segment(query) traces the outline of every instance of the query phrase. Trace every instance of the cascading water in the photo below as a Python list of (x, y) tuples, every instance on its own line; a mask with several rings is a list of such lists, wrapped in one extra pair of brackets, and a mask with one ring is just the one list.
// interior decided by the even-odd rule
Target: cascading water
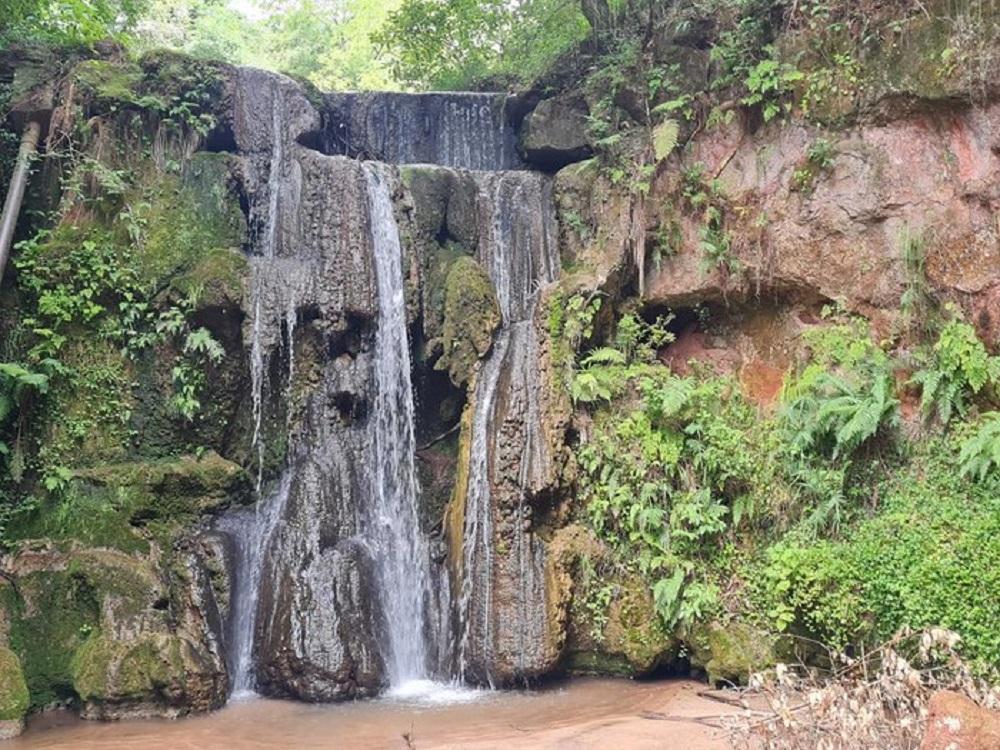
[(430, 556), (424, 536), (420, 531), (417, 503), (419, 491), (414, 463), (416, 451), (410, 357), (399, 232), (394, 216), (387, 170), (369, 162), (365, 166), (369, 203), (369, 214), (376, 275), (379, 312), (374, 355), (375, 403), (371, 421), (372, 428), (374, 488), (373, 502), (362, 520), (362, 535), (376, 565), (388, 639), (387, 663), (391, 687), (399, 689), (411, 682), (428, 678), (428, 658), (426, 642), (427, 606), (432, 597), (429, 572)]
[(292, 473), (286, 472), (272, 493), (258, 502), (255, 507), (226, 515), (220, 520), (219, 529), (229, 534), (234, 544), (237, 573), (234, 588), (231, 593), (229, 663), (232, 696), (238, 699), (255, 693), (256, 681), (254, 666), (254, 637), (258, 611), (258, 602), (264, 565), (275, 531), (283, 516), (288, 500)]
[[(545, 618), (543, 549), (525, 525), (531, 523), (525, 501), (535, 475), (541, 471), (544, 460), (538, 409), (539, 375), (538, 346), (534, 315), (541, 288), (555, 280), (559, 268), (550, 183), (544, 176), (519, 171), (481, 175), (481, 199), (488, 228), (478, 254), (495, 286), (503, 323), (490, 355), (483, 363), (477, 377), (469, 461), (469, 475), (465, 506), (460, 613), (462, 628), (459, 649), (459, 668), (461, 675), (494, 683), (492, 664), (498, 659), (497, 650), (514, 655), (513, 671), (524, 672), (526, 652), (544, 636)], [(496, 516), (502, 501), (512, 517), (507, 534), (513, 547), (506, 580), (514, 589), (498, 592), (495, 583), (498, 565)], [(515, 465), (504, 468), (518, 480), (503, 499), (495, 494), (499, 464), (513, 448)], [(504, 629), (494, 627), (498, 609), (502, 609)]]
[[(406, 698), (455, 700), (459, 696), (430, 680), (450, 672), (479, 681), (493, 679), (494, 651), (504, 666), (498, 678), (533, 673), (539, 661), (530, 644), (545, 638), (544, 546), (532, 529), (532, 500), (544, 483), (538, 476), (548, 462), (538, 399), (543, 387), (537, 364), (540, 347), (534, 319), (539, 290), (554, 279), (558, 268), (550, 178), (520, 169), (501, 96), (342, 97), (342, 110), (321, 114), (290, 79), (243, 69), (233, 133), (241, 156), (254, 232), (245, 334), (250, 348), (253, 432), (259, 486), (285, 445), (285, 470), (255, 509), (229, 512), (218, 525), (232, 537), (236, 572), (229, 608), (229, 660), (234, 693), (257, 690), (319, 701), (371, 696), (385, 689)], [(329, 153), (504, 171), (451, 172), (450, 179), (478, 186), (478, 193), (463, 196), (478, 213), (479, 259), (496, 287), (504, 323), (476, 379), (468, 483), (462, 533), (460, 603), (454, 611), (441, 549), (433, 557), (422, 521), (416, 466), (416, 430), (404, 259), (424, 260), (420, 246), (403, 249), (394, 214), (394, 193), (401, 188), (394, 168)], [(329, 127), (341, 114), (361, 143), (324, 153), (314, 147), (334, 142)]]

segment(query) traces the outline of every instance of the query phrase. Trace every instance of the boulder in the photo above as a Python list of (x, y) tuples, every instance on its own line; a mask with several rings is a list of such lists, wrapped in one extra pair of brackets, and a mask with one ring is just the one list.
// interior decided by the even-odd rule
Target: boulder
[(734, 621), (726, 623), (715, 622), (695, 627), (686, 640), (692, 666), (705, 672), (710, 684), (746, 684), (751, 674), (775, 664), (775, 638), (744, 623)]
[(986, 709), (960, 694), (952, 691), (939, 691), (931, 697), (928, 708), (929, 713), (926, 733), (919, 749), (923, 750), (997, 750), (1000, 746), (1000, 713)]
[(587, 108), (585, 103), (576, 99), (553, 98), (541, 101), (533, 112), (525, 118), (521, 134), (521, 149), (526, 160), (533, 165), (547, 170), (556, 171), (569, 164), (589, 158), (592, 153), (588, 135)]
[(461, 387), (467, 383), (477, 363), (491, 348), (494, 333), (500, 323), (500, 311), (493, 285), (484, 269), (472, 258), (464, 257), (458, 259), (451, 267), (446, 281), (445, 312), (442, 340), (443, 353), (435, 367), (440, 370), (447, 370), (454, 385)]
[(0, 646), (0, 740), (12, 738), (20, 734), (23, 728), (23, 719), (29, 707), (29, 694), (20, 662), (16, 654), (8, 648)]

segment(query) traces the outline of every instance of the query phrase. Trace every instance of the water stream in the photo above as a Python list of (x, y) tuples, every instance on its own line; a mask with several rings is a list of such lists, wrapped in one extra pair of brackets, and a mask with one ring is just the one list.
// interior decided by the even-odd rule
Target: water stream
[(380, 596), (387, 629), (389, 682), (393, 688), (405, 690), (407, 682), (427, 680), (429, 667), (426, 640), (427, 621), (426, 608), (432, 597), (429, 572), (430, 558), (426, 540), (420, 528), (417, 506), (419, 490), (416, 475), (415, 413), (411, 377), (410, 348), (407, 333), (407, 316), (402, 269), (402, 250), (391, 198), (389, 169), (369, 162), (365, 165), (370, 211), (370, 223), (375, 264), (379, 307), (374, 359), (375, 403), (371, 421), (373, 451), (371, 462), (374, 478), (372, 505), (362, 517), (362, 533), (378, 572)]

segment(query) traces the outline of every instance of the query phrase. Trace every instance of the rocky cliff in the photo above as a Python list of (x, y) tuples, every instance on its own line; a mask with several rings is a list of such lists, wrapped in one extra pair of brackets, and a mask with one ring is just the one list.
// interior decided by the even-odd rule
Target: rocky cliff
[[(0, 297), (4, 360), (28, 362), (46, 385), (19, 405), (25, 419), (4, 424), (7, 514), (0, 603), (0, 719), (18, 722), (28, 709), (73, 703), (89, 718), (170, 715), (219, 707), (234, 687), (316, 701), (371, 695), (393, 683), (403, 662), (418, 675), (508, 686), (572, 670), (637, 675), (663, 668), (702, 669), (712, 681), (739, 680), (782, 648), (735, 558), (771, 543), (806, 491), (785, 475), (764, 485), (756, 468), (727, 468), (714, 487), (705, 463), (683, 464), (684, 441), (728, 445), (679, 405), (635, 416), (665, 376), (707, 383), (748, 442), (814, 351), (817, 333), (861, 322), (884, 350), (908, 350), (934, 310), (961, 310), (989, 349), (996, 349), (1000, 316), (997, 213), (1000, 203), (1000, 117), (992, 56), (954, 56), (969, 28), (932, 15), (908, 17), (905, 37), (881, 29), (860, 53), (831, 67), (815, 56), (818, 44), (849, 44), (793, 23), (773, 46), (800, 66), (772, 102), (733, 94), (708, 47), (720, 44), (708, 20), (656, 27), (636, 58), (614, 60), (617, 78), (566, 71), (522, 94), (321, 94), (283, 76), (156, 53), (140, 59), (57, 60), (35, 53), (6, 56), (0, 75), (14, 90), (10, 128), (37, 117), (47, 124), (46, 148), (19, 231), (23, 240)], [(679, 465), (669, 501), (622, 512), (607, 487), (615, 454), (629, 457), (650, 425), (666, 432), (640, 495)], [(394, 593), (383, 509), (409, 527), (407, 560), (419, 562), (408, 602)], [(652, 357), (605, 391), (581, 356), (605, 348), (599, 364), (623, 367), (641, 345)], [(802, 598), (781, 628), (817, 629)], [(919, 433), (918, 396), (901, 394), (905, 428)], [(749, 496), (769, 507), (747, 528), (742, 502)], [(385, 470), (388, 434), (410, 447)], [(616, 429), (603, 464), (586, 451)], [(656, 337), (623, 335), (629, 324), (646, 330), (669, 314)], [(622, 552), (646, 544), (660, 551), (650, 560)], [(733, 455), (771, 449), (746, 442)], [(721, 561), (706, 549), (740, 550)], [(671, 81), (651, 88), (650, 69)]]

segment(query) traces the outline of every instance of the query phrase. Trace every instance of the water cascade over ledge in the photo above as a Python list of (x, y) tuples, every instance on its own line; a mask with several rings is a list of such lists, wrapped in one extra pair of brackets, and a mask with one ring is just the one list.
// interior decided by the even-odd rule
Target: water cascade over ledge
[[(332, 113), (321, 115), (292, 80), (258, 71), (241, 70), (236, 96), (235, 140), (244, 163), (251, 231), (249, 299), (244, 334), (249, 343), (252, 386), (253, 451), (258, 468), (258, 503), (254, 508), (231, 511), (217, 525), (231, 540), (232, 595), (226, 620), (231, 690), (322, 701), (374, 695), (386, 689), (410, 697), (432, 691), (434, 682), (464, 679), (478, 683), (504, 683), (541, 673), (552, 659), (545, 650), (547, 613), (544, 545), (534, 530), (532, 503), (545, 483), (550, 459), (540, 427), (541, 351), (536, 315), (543, 288), (557, 277), (559, 266), (551, 178), (521, 168), (503, 112), (503, 98), (490, 95), (388, 95), (385, 101), (369, 98), (353, 115), (344, 98), (333, 112), (371, 122), (371, 111), (391, 120), (377, 155), (369, 147), (351, 155), (438, 162), (404, 168), (352, 159), (315, 135), (331, 127)], [(427, 249), (413, 238), (423, 216), (410, 195), (413, 170), (461, 186), (449, 200), (467, 206), (479, 239), (467, 249), (495, 287), (502, 323), (467, 392), (473, 418), (459, 450), (467, 452), (468, 480), (452, 497), (463, 506), (461, 536), (445, 551), (429, 537), (448, 520), (428, 520), (418, 474), (418, 409), (415, 403), (415, 332), (426, 315)], [(440, 110), (448, 115), (433, 123), (425, 115)]]

